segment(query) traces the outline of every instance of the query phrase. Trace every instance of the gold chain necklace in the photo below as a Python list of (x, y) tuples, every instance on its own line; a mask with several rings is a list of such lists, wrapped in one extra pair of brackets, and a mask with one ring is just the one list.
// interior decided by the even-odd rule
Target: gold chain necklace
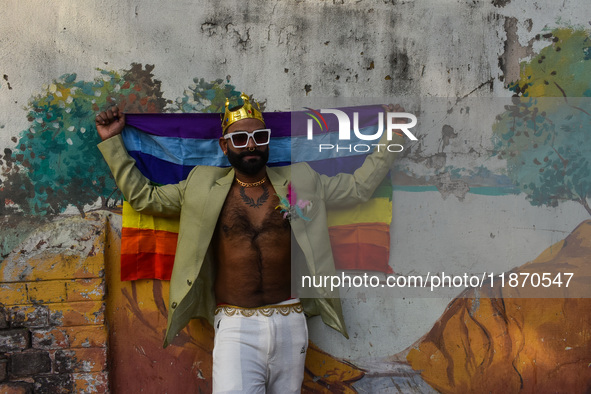
[(240, 180), (237, 178), (235, 178), (238, 184), (241, 186), (246, 188), (259, 186), (265, 183), (266, 181), (266, 177), (264, 177), (264, 178), (256, 182), (250, 183), (244, 182)]

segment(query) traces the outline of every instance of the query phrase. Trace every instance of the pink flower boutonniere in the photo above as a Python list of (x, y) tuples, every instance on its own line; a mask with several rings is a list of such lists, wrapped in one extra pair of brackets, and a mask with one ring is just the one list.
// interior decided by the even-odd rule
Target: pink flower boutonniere
[(297, 195), (295, 191), (290, 182), (287, 189), (287, 195), (288, 196), (284, 197), (277, 195), (281, 203), (275, 209), (281, 209), (281, 214), (282, 212), (284, 218), (291, 220), (299, 218), (309, 221), (312, 220), (306, 216), (305, 217), (304, 211), (312, 207), (312, 203), (308, 200), (298, 200)]

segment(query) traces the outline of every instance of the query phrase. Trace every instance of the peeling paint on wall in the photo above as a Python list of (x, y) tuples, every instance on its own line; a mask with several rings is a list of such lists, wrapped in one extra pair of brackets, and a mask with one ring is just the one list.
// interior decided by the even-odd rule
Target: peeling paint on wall
[(533, 55), (533, 39), (525, 47), (520, 44), (518, 34), (517, 36), (518, 24), (518, 18), (505, 18), (504, 28), (506, 37), (504, 45), (504, 52), (499, 58), (499, 66), (503, 72), (504, 76), (505, 86), (519, 79), (520, 73), (520, 67), (521, 61), (529, 56)]

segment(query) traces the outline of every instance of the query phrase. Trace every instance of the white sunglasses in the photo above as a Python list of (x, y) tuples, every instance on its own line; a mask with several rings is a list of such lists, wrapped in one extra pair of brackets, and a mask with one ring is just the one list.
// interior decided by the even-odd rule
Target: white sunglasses
[(233, 132), (229, 134), (224, 135), (224, 139), (231, 139), (232, 143), (235, 148), (245, 148), (248, 144), (249, 138), (252, 138), (256, 146), (261, 146), (269, 144), (270, 138), (271, 129), (259, 129), (251, 132), (243, 131), (239, 131)]

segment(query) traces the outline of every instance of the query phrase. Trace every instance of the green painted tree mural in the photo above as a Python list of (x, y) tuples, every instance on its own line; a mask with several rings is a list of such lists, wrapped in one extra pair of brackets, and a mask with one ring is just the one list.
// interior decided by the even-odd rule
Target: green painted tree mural
[[(26, 214), (59, 214), (72, 205), (84, 216), (85, 206), (95, 204), (100, 198), (103, 208), (107, 207), (109, 200), (116, 201), (121, 198), (107, 167), (95, 146), (100, 141), (94, 129), (94, 115), (100, 110), (116, 104), (120, 105), (130, 112), (161, 112), (166, 104), (160, 89), (160, 82), (153, 79), (152, 66), (143, 67), (138, 64), (132, 64), (131, 68), (122, 73), (100, 70), (101, 76), (90, 82), (78, 81), (76, 74), (67, 74), (49, 84), (42, 93), (30, 100), (27, 108), (30, 127), (22, 132), (13, 149), (5, 150), (3, 155), (4, 195), (18, 197), (16, 202)], [(23, 175), (28, 179), (24, 182)]]
[(529, 62), (522, 64), (521, 78), (510, 86), (516, 93), (511, 105), (506, 106), (506, 111), (498, 116), (493, 128), (493, 139), (496, 156), (507, 161), (507, 171), (514, 184), (524, 192), (532, 205), (557, 206), (560, 201), (575, 201), (583, 205), (591, 216), (591, 210), (588, 200), (591, 196), (591, 86), (591, 40), (589, 33), (581, 30), (559, 29), (542, 37), (552, 42)]

